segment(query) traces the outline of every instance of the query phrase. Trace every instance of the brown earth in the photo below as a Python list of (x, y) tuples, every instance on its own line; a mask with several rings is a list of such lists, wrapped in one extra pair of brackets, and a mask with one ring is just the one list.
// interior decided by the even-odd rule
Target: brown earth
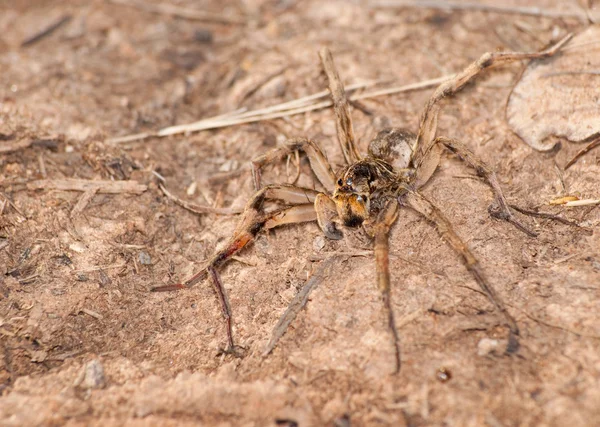
[[(592, 232), (543, 219), (521, 218), (541, 235), (532, 239), (486, 214), (493, 195), (487, 186), (456, 158), (448, 154), (424, 191), (447, 215), (481, 261), (485, 271), (521, 327), (521, 349), (515, 356), (501, 354), (507, 331), (502, 320), (437, 231), (411, 211), (403, 211), (391, 235), (393, 298), (402, 341), (403, 365), (400, 375), (392, 375), (393, 351), (374, 277), (373, 257), (341, 257), (311, 295), (310, 300), (271, 355), (260, 356), (281, 313), (321, 261), (334, 253), (352, 251), (365, 242), (324, 240), (316, 224), (289, 226), (265, 234), (221, 271), (234, 313), (234, 334), (247, 353), (242, 359), (218, 354), (226, 339), (220, 307), (208, 282), (178, 293), (149, 293), (150, 287), (185, 280), (234, 231), (236, 216), (196, 215), (169, 201), (158, 188), (158, 173), (177, 196), (197, 204), (241, 207), (253, 191), (248, 161), (290, 136), (308, 136), (319, 141), (335, 166), (342, 163), (331, 109), (198, 133), (115, 144), (109, 138), (190, 122), (242, 108), (255, 109), (312, 94), (327, 87), (316, 52), (329, 45), (345, 83), (381, 79), (391, 86), (417, 82), (460, 70), (484, 52), (500, 49), (536, 50), (569, 31), (578, 31), (588, 25), (576, 18), (408, 8), (382, 9), (355, 2), (319, 1), (176, 2), (180, 5), (242, 18), (239, 23), (184, 19), (105, 1), (43, 1), (0, 2), (0, 332), (0, 424), (8, 426), (43, 425), (213, 425), (225, 426), (312, 425), (600, 425), (600, 265), (599, 208), (548, 206), (549, 200), (567, 194), (598, 199), (599, 153), (593, 151), (566, 172), (561, 168), (582, 146), (564, 141), (558, 149), (542, 154), (531, 149), (507, 129), (504, 112), (506, 100), (522, 66), (517, 63), (486, 73), (442, 110), (438, 134), (460, 138), (496, 170), (511, 202), (565, 216), (590, 228)], [(363, 100), (352, 109), (362, 153), (371, 137), (386, 124), (414, 129), (431, 89)], [(142, 193), (86, 193), (33, 186), (31, 181), (64, 179), (133, 180), (148, 187)], [(578, 8), (576, 1), (513, 1), (506, 5), (527, 5), (560, 12)], [(288, 171), (284, 161), (265, 173), (265, 182), (293, 180), (294, 161)], [(72, 19), (44, 37), (22, 46), (23, 42), (65, 15)], [(319, 188), (304, 159), (299, 184)], [(449, 381), (441, 381), (441, 370), (451, 373)]]

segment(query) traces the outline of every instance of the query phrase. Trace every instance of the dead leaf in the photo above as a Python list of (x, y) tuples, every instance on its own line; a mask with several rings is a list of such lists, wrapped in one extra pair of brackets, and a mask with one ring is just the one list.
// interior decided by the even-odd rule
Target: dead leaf
[(512, 130), (534, 149), (544, 151), (552, 149), (556, 143), (552, 136), (565, 138), (575, 142), (583, 142), (600, 133), (600, 52), (600, 26), (591, 26), (573, 38), (556, 57), (541, 61), (532, 61), (511, 93), (506, 110), (507, 120)]

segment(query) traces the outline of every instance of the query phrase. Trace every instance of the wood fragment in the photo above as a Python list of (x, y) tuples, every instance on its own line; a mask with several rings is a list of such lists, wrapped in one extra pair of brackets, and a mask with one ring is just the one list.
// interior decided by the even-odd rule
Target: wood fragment
[(29, 139), (25, 139), (23, 140), (18, 141), (11, 143), (3, 143), (3, 146), (0, 146), (0, 154), (5, 154), (21, 150), (29, 147), (33, 144), (33, 140)]
[(598, 137), (585, 147), (581, 150), (565, 165), (564, 170), (566, 170), (572, 166), (576, 161), (588, 152), (595, 148), (600, 146), (600, 137)]
[(72, 17), (68, 14), (60, 17), (56, 20), (40, 31), (24, 40), (21, 44), (21, 47), (26, 47), (34, 44), (38, 42), (44, 38), (50, 35), (59, 28), (70, 21)]
[(242, 24), (247, 21), (244, 17), (229, 16), (219, 13), (213, 13), (201, 10), (176, 6), (165, 3), (155, 5), (140, 1), (132, 0), (109, 0), (111, 3), (133, 7), (153, 13), (158, 14), (162, 14), (185, 19), (192, 20), (213, 22), (227, 24)]
[(370, 7), (391, 8), (400, 8), (404, 7), (434, 9), (451, 10), (471, 10), (503, 14), (514, 14), (543, 17), (552, 18), (574, 18), (584, 22), (588, 22), (588, 15), (581, 9), (571, 12), (564, 12), (536, 7), (514, 7), (503, 5), (490, 5), (472, 2), (458, 2), (435, 0), (376, 0), (369, 3)]
[(104, 317), (100, 314), (96, 312), (86, 308), (82, 308), (81, 311), (82, 312), (86, 314), (99, 320), (102, 320), (103, 318)]
[(87, 206), (96, 194), (98, 192), (98, 188), (90, 188), (84, 192), (79, 198), (76, 204), (71, 211), (70, 216), (72, 218), (74, 218), (80, 214)]
[(47, 178), (47, 173), (44, 159), (43, 154), (40, 153), (38, 156), (38, 162), (39, 166), (40, 174), (44, 179)]
[(585, 227), (580, 226), (577, 222), (566, 219), (558, 215), (553, 215), (555, 214), (534, 211), (522, 208), (516, 205), (511, 204), (510, 207), (515, 210), (519, 212), (524, 214), (541, 218), (555, 220), (562, 223), (567, 225), (579, 227), (583, 228)]
[(2, 212), (3, 212), (6, 205), (7, 204), (13, 208), (22, 218), (26, 220), (27, 218), (23, 212), (3, 193), (0, 193), (0, 194), (5, 200), (2, 207)]
[(99, 180), (71, 179), (54, 179), (38, 180), (27, 183), (28, 190), (48, 190), (71, 191), (80, 191), (85, 192), (94, 188), (99, 193), (117, 194), (122, 193), (128, 193), (141, 194), (147, 190), (147, 186), (132, 180), (120, 181)]
[(313, 289), (321, 283), (324, 277), (326, 277), (330, 269), (337, 260), (338, 256), (334, 255), (321, 262), (321, 263), (311, 277), (300, 290), (293, 299), (286, 310), (280, 318), (273, 330), (271, 338), (264, 350), (261, 356), (266, 357), (271, 353), (281, 338), (286, 332), (289, 326), (297, 316), (299, 312), (303, 309), (308, 301), (308, 298)]
[(242, 213), (244, 209), (242, 208), (216, 208), (208, 206), (197, 205), (180, 199), (171, 193), (161, 184), (159, 184), (159, 187), (166, 196), (177, 204), (181, 206), (185, 209), (197, 214), (205, 214), (209, 213), (223, 215), (230, 215)]
[(81, 273), (92, 272), (110, 269), (114, 269), (126, 267), (125, 263), (121, 264), (117, 264), (105, 266), (100, 266), (83, 269), (75, 270), (72, 271), (72, 273)]

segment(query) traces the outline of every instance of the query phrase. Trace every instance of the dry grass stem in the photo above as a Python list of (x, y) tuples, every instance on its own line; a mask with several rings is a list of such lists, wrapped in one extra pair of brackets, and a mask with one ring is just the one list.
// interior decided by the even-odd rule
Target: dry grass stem
[(581, 150), (566, 164), (564, 169), (566, 170), (572, 166), (576, 161), (588, 152), (597, 147), (600, 146), (600, 137), (594, 140)]
[(470, 10), (506, 14), (514, 14), (552, 18), (574, 18), (584, 22), (588, 22), (588, 16), (585, 11), (580, 9), (576, 11), (570, 12), (555, 11), (537, 7), (516, 7), (500, 5), (489, 5), (472, 2), (458, 2), (431, 0), (378, 0), (369, 2), (371, 7), (392, 8), (398, 8), (405, 7), (435, 9), (450, 10)]
[(99, 193), (107, 193), (111, 194), (128, 193), (140, 194), (147, 190), (147, 186), (131, 180), (127, 181), (94, 180), (78, 179), (70, 179), (51, 179), (31, 181), (27, 185), (28, 190), (48, 190), (71, 191), (80, 191), (85, 192), (91, 190), (95, 190)]
[[(251, 111), (235, 115), (229, 114), (222, 115), (188, 124), (167, 127), (155, 132), (140, 133), (107, 139), (107, 143), (116, 144), (146, 139), (152, 137), (160, 137), (220, 128), (290, 116), (329, 107), (332, 105), (330, 100), (307, 104), (307, 102), (327, 96), (327, 91), (322, 91), (313, 95), (265, 108)], [(435, 86), (452, 77), (452, 74), (407, 85), (352, 95), (348, 98), (352, 101), (423, 89)], [(374, 82), (368, 82), (349, 86), (354, 89), (370, 86)]]
[(198, 214), (207, 214), (232, 215), (241, 213), (244, 209), (228, 208), (214, 208), (214, 207), (198, 205), (184, 201), (185, 200), (180, 199), (171, 193), (161, 184), (159, 184), (159, 187), (166, 196), (177, 204), (181, 206), (185, 209), (191, 212)]
[(213, 22), (227, 24), (242, 24), (246, 22), (246, 19), (242, 17), (231, 17), (224, 14), (207, 12), (201, 10), (176, 6), (164, 3), (155, 5), (140, 1), (132, 0), (109, 0), (111, 3), (133, 7), (153, 13), (162, 14), (185, 19), (192, 20)]
[(305, 306), (308, 301), (308, 298), (313, 289), (321, 282), (337, 259), (337, 255), (326, 259), (321, 263), (311, 277), (296, 295), (293, 299), (284, 313), (280, 318), (273, 330), (271, 338), (263, 352), (263, 358), (271, 353), (280, 339), (285, 333), (290, 324), (294, 321), (298, 314)]
[(6, 154), (27, 148), (31, 146), (33, 142), (33, 140), (29, 139), (24, 139), (26, 140), (22, 140), (10, 143), (4, 143), (5, 145), (4, 146), (0, 146), (0, 154)]
[(70, 215), (73, 219), (80, 214), (87, 206), (96, 194), (98, 192), (98, 188), (91, 188), (83, 192), (83, 193), (79, 198), (76, 204), (71, 211)]

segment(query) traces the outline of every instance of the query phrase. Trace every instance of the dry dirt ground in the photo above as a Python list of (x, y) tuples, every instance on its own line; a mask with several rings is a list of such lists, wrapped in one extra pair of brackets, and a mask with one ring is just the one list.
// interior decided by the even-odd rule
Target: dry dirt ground
[[(173, 2), (234, 18), (229, 22), (180, 18), (108, 1), (17, 1), (0, 2), (0, 407), (0, 424), (7, 426), (46, 425), (191, 425), (247, 426), (394, 425), (600, 425), (600, 257), (599, 208), (548, 206), (549, 201), (566, 193), (598, 198), (599, 152), (592, 152), (565, 173), (561, 168), (582, 146), (565, 141), (553, 152), (536, 153), (510, 131), (505, 120), (505, 102), (523, 64), (514, 64), (486, 73), (442, 110), (438, 134), (459, 138), (494, 167), (511, 203), (563, 215), (592, 229), (588, 231), (538, 218), (521, 218), (540, 233), (531, 239), (508, 224), (491, 219), (486, 210), (493, 198), (489, 188), (455, 157), (448, 154), (424, 191), (446, 214), (479, 258), (486, 273), (521, 326), (521, 348), (515, 356), (503, 355), (504, 322), (433, 227), (410, 210), (403, 211), (391, 235), (393, 302), (401, 333), (403, 365), (400, 375), (392, 375), (393, 351), (374, 277), (374, 262), (371, 256), (339, 256), (271, 356), (262, 358), (262, 352), (281, 313), (324, 258), (365, 245), (359, 238), (333, 242), (323, 238), (316, 224), (289, 226), (265, 234), (221, 271), (234, 313), (234, 335), (247, 352), (243, 359), (218, 354), (226, 339), (220, 308), (210, 282), (176, 293), (149, 293), (150, 287), (185, 280), (234, 231), (236, 215), (194, 214), (168, 200), (158, 188), (158, 173), (173, 193), (190, 202), (221, 207), (241, 207), (253, 191), (248, 165), (252, 158), (291, 136), (307, 136), (319, 141), (334, 164), (342, 165), (331, 109), (198, 133), (115, 144), (109, 138), (190, 122), (243, 108), (254, 109), (313, 94), (327, 87), (316, 52), (329, 45), (346, 84), (379, 79), (393, 85), (413, 83), (460, 70), (484, 52), (500, 49), (537, 50), (554, 38), (589, 25), (577, 18), (409, 8), (379, 9), (362, 2), (281, 1)], [(386, 124), (415, 129), (430, 89), (365, 100), (352, 106), (362, 152), (372, 136)], [(140, 192), (64, 191), (49, 186), (64, 178), (139, 182)], [(579, 8), (577, 1), (513, 1), (503, 3), (563, 12)], [(293, 180), (295, 159), (274, 165), (265, 175), (266, 183)], [(319, 187), (304, 158), (299, 184)], [(71, 19), (37, 41), (30, 38), (63, 17)]]

